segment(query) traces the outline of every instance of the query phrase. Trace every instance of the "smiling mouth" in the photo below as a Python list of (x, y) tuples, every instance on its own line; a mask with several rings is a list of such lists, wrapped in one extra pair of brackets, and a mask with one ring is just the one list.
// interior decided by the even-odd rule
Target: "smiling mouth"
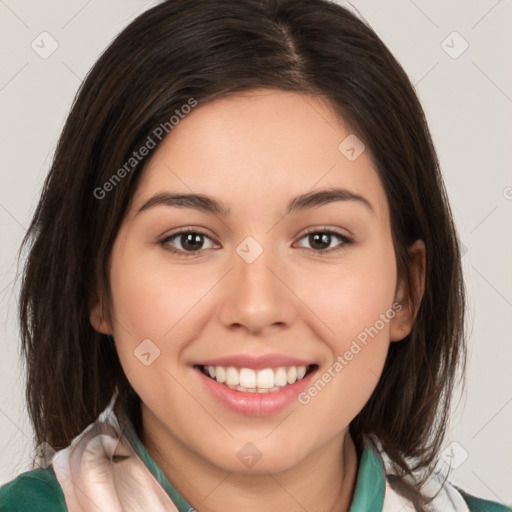
[(313, 364), (306, 366), (297, 366), (273, 367), (258, 369), (219, 366), (199, 365), (197, 367), (203, 374), (221, 384), (231, 389), (246, 393), (272, 393), (288, 387), (300, 381), (317, 369), (318, 365)]

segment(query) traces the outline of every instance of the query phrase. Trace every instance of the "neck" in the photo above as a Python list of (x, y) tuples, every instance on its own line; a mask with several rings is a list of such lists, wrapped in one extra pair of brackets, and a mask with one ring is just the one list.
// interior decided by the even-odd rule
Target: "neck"
[(358, 463), (356, 449), (347, 429), (310, 455), (285, 471), (252, 475), (227, 471), (211, 463), (190, 450), (171, 434), (151, 413), (146, 407), (142, 405), (142, 431), (141, 440), (150, 454), (168, 479), (181, 495), (199, 512), (232, 512), (242, 510), (249, 512), (265, 510), (285, 510), (291, 512), (302, 512), (306, 510), (315, 510), (315, 512), (347, 512), (352, 501), (356, 480)]

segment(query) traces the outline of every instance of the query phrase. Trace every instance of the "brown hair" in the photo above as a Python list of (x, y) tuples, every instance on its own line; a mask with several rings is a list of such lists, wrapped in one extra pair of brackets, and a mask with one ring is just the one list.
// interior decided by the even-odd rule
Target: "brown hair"
[(351, 434), (359, 448), (368, 433), (377, 436), (403, 479), (414, 469), (433, 470), (447, 424), (458, 367), (465, 369), (464, 322), (465, 300), (458, 241), (437, 158), (421, 105), (404, 70), (372, 29), (349, 10), (326, 0), (197, 0), (168, 0), (146, 11), (120, 33), (95, 64), (81, 86), (63, 130), (37, 209), (21, 248), (29, 250), (23, 274), (20, 307), (22, 348), (27, 367), (26, 397), (37, 444), (46, 442), (57, 450), (66, 446), (107, 406), (116, 388), (135, 422), (140, 422), (140, 401), (124, 375), (111, 337), (97, 333), (90, 325), (88, 299), (97, 291), (110, 298), (107, 268), (112, 245), (149, 156), (142, 161), (102, 200), (93, 194), (142, 146), (152, 131), (192, 98), (200, 103), (253, 87), (269, 87), (324, 97), (370, 150), (390, 206), (392, 233), (399, 275), (411, 286), (408, 247), (419, 238), (426, 246), (426, 287), (411, 334), (404, 341), (391, 344), (384, 371), (371, 398), (350, 425)]

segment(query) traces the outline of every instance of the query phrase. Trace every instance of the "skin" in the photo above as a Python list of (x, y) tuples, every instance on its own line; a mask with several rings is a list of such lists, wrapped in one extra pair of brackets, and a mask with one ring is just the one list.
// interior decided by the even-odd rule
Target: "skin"
[[(408, 309), (405, 288), (398, 282), (388, 204), (368, 149), (351, 162), (337, 148), (351, 131), (323, 100), (307, 95), (268, 89), (256, 89), (195, 107), (157, 148), (145, 170), (114, 244), (110, 260), (111, 322), (101, 314), (103, 303), (99, 299), (91, 310), (91, 324), (100, 332), (113, 334), (124, 372), (142, 401), (143, 443), (172, 483), (198, 511), (279, 510), (348, 511), (355, 488), (358, 460), (347, 426), (367, 402), (381, 374), (390, 342), (399, 342), (410, 332), (416, 311)], [(207, 392), (192, 365), (201, 360), (237, 354), (285, 354), (316, 362), (320, 376), (366, 327), (372, 326), (398, 300), (404, 307), (306, 406), (295, 401), (281, 413), (260, 417), (244, 416), (227, 409)], [(163, 191), (206, 194), (224, 202), (232, 212), (226, 217), (188, 208), (161, 205), (136, 213), (149, 198)], [(343, 187), (368, 199), (374, 211), (355, 201), (339, 201), (284, 215), (285, 205), (297, 195), (330, 187)], [(200, 256), (186, 257), (171, 253), (168, 248), (185, 249), (184, 236), (161, 245), (160, 241), (189, 226), (207, 234), (195, 251)], [(305, 233), (306, 228), (333, 229), (354, 240), (349, 246), (333, 235), (324, 256)], [(411, 247), (414, 287), (423, 295), (425, 248), (420, 240)], [(133, 356), (137, 345), (149, 337), (161, 353), (148, 367)], [(255, 239), (264, 252), (249, 264), (235, 250), (248, 235)], [(248, 469), (236, 455), (250, 441), (263, 455), (255, 465)]]

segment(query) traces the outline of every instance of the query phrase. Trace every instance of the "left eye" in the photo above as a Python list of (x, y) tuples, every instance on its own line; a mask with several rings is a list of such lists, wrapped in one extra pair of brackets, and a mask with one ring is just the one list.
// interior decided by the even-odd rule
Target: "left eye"
[[(301, 239), (306, 239), (312, 246), (313, 251), (320, 254), (334, 252), (340, 250), (353, 243), (353, 240), (333, 230), (321, 230), (319, 231), (312, 231), (304, 235)], [(334, 238), (340, 239), (342, 243), (333, 248), (329, 248)]]
[[(210, 241), (212, 245), (216, 245), (208, 235), (199, 231), (181, 231), (165, 238), (159, 243), (167, 250), (173, 253), (186, 257), (200, 255), (201, 249), (215, 248), (213, 247), (204, 247), (204, 240), (206, 239)], [(311, 248), (304, 247), (317, 254), (329, 253), (344, 249), (347, 246), (353, 243), (353, 240), (333, 230), (320, 230), (308, 232), (299, 239), (301, 240), (305, 239), (311, 244)], [(341, 241), (336, 247), (332, 248), (329, 247), (335, 238)], [(176, 239), (181, 247), (177, 247), (173, 246), (175, 243)]]

